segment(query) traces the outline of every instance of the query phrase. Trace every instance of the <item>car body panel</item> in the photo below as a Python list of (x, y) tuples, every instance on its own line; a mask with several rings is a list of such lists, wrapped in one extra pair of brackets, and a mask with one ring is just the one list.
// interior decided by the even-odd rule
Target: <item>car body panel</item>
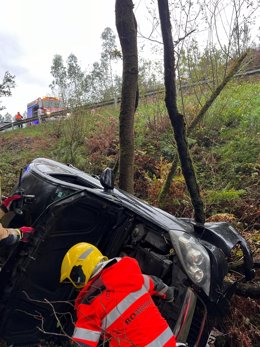
[[(126, 255), (135, 257), (144, 273), (158, 276), (169, 285), (174, 285), (179, 291), (174, 303), (157, 302), (158, 307), (181, 342), (188, 342), (192, 346), (204, 346), (211, 329), (207, 324), (208, 307), (212, 304), (215, 308), (225, 294), (223, 284), (224, 278), (228, 270), (227, 259), (236, 243), (242, 244), (247, 264), (246, 268), (251, 271), (252, 267), (250, 251), (245, 241), (235, 230), (231, 230), (226, 224), (213, 223), (202, 226), (189, 219), (177, 218), (164, 211), (150, 205), (132, 195), (118, 189), (109, 189), (102, 186), (99, 180), (75, 168), (44, 158), (38, 158), (28, 165), (22, 174), (14, 191), (34, 198), (17, 207), (17, 211), (21, 211), (8, 220), (8, 226), (18, 227), (24, 225), (33, 225), (36, 230), (30, 243), (20, 243), (12, 248), (0, 271), (0, 280), (3, 284), (0, 289), (0, 315), (5, 318), (0, 321), (0, 336), (15, 346), (29, 346), (44, 338), (58, 341), (63, 345), (69, 340), (61, 335), (60, 323), (57, 326), (57, 315), (68, 336), (72, 334), (74, 317), (73, 302), (78, 292), (69, 285), (59, 283), (60, 270), (62, 259), (69, 248), (77, 242), (89, 242), (95, 244), (108, 258)], [(212, 276), (210, 293), (207, 297), (199, 287), (194, 285), (187, 275), (184, 265), (180, 262), (169, 234), (171, 233), (192, 235), (207, 251), (210, 259)]]

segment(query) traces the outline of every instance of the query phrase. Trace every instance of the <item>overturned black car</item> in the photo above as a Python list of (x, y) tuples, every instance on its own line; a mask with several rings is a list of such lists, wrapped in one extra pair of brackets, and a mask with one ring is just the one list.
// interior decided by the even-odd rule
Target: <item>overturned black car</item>
[(12, 216), (6, 216), (3, 222), (5, 226), (16, 227), (27, 225), (35, 227), (36, 231), (30, 243), (20, 243), (9, 250), (0, 249), (1, 264), (0, 279), (0, 336), (7, 346), (43, 346), (42, 341), (52, 341), (52, 345), (63, 346), (70, 345), (70, 337), (73, 330), (74, 315), (73, 302), (78, 292), (69, 285), (59, 283), (61, 262), (66, 252), (72, 245), (83, 241), (95, 244), (108, 257), (128, 255), (137, 259), (144, 273), (158, 276), (166, 283), (177, 288), (178, 294), (174, 303), (168, 303), (157, 299), (156, 303), (180, 342), (187, 343), (187, 346), (206, 346), (212, 329), (217, 320), (226, 314), (229, 300), (234, 292), (236, 283), (226, 281), (229, 270), (228, 263), (234, 247), (241, 246), (244, 258), (244, 280), (251, 280), (254, 274), (252, 258), (247, 243), (230, 224), (221, 222), (201, 225), (196, 223), (191, 219), (176, 218), (162, 210), (151, 206), (129, 194), (114, 188), (111, 170), (107, 169), (99, 178), (95, 178), (69, 165), (65, 165), (48, 159), (38, 158), (28, 165), (23, 171), (15, 189), (24, 195), (24, 199), (14, 209)]

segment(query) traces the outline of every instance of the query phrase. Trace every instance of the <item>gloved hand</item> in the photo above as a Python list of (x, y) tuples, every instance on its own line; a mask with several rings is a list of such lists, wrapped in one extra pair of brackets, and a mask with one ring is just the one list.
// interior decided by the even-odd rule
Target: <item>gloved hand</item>
[(165, 301), (168, 302), (173, 302), (176, 298), (178, 294), (178, 292), (176, 288), (174, 287), (168, 287), (165, 293)]
[(30, 237), (32, 236), (35, 231), (36, 230), (32, 227), (22, 226), (24, 227), (19, 228), (20, 234), (21, 232), (21, 237), (20, 241), (26, 243), (30, 241)]
[(11, 207), (11, 205), (13, 202), (14, 201), (19, 200), (23, 197), (19, 194), (15, 194), (9, 197), (5, 198), (0, 207), (5, 213), (9, 212)]
[(177, 288), (173, 287), (170, 287), (162, 281), (159, 277), (152, 275), (149, 276), (153, 283), (154, 287), (154, 293), (151, 294), (153, 295), (157, 295), (159, 296), (167, 302), (173, 302), (176, 298), (178, 294), (178, 292)]

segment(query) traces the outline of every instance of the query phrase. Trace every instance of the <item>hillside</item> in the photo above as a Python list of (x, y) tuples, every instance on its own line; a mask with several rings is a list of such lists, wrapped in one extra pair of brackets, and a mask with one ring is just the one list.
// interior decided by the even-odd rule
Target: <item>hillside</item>
[[(238, 84), (232, 84), (210, 109), (205, 119), (189, 138), (190, 148), (202, 195), (205, 202), (207, 218), (223, 213), (228, 214), (239, 222), (246, 231), (259, 230), (259, 180), (260, 168), (259, 163), (260, 99), (259, 101), (260, 85), (258, 81), (251, 83), (245, 81)], [(25, 126), (21, 129), (0, 133), (0, 145), (2, 181), (2, 193), (8, 195), (19, 175), (20, 169), (25, 167), (34, 157), (46, 157), (74, 165), (91, 174), (99, 174), (107, 166), (114, 167), (118, 154), (118, 109), (111, 106), (94, 110), (82, 110), (66, 119), (50, 120), (41, 125)], [(153, 204), (158, 206), (158, 196), (169, 169), (175, 150), (175, 145), (170, 124), (163, 101), (163, 96), (159, 94), (155, 97), (143, 99), (138, 109), (135, 122), (135, 143), (136, 147), (135, 168), (135, 194)], [(192, 213), (190, 200), (179, 168), (168, 195), (160, 206), (177, 216), (190, 217)], [(186, 101), (187, 125), (197, 113), (193, 95), (188, 95)]]
[[(210, 110), (204, 120), (189, 139), (190, 147), (199, 182), (208, 220), (228, 220), (233, 222), (250, 244), (254, 254), (255, 262), (259, 262), (260, 191), (259, 184), (260, 167), (259, 162), (260, 134), (260, 82), (234, 84), (221, 96)], [(112, 167), (116, 164), (118, 152), (118, 109), (109, 107), (101, 109), (82, 111), (65, 119), (53, 121), (49, 120), (43, 124), (0, 133), (0, 167), (2, 174), (2, 195), (8, 195), (17, 181), (20, 169), (25, 167), (30, 161), (37, 157), (45, 157), (71, 164), (91, 174), (100, 174), (103, 169), (108, 166)], [(150, 99), (145, 99), (140, 105), (136, 115), (135, 132), (136, 151), (135, 184), (136, 195), (158, 206), (158, 195), (171, 163), (175, 146), (172, 135), (172, 131), (161, 95)], [(260, 304), (257, 300), (245, 298), (239, 309), (236, 308), (226, 322), (234, 342), (233, 346), (243, 346), (235, 343), (244, 339), (244, 346), (254, 346), (260, 335), (258, 327), (260, 320), (255, 308)], [(169, 192), (161, 207), (177, 216), (192, 217), (192, 209), (189, 196), (179, 167)], [(187, 95), (187, 124), (197, 112), (192, 95)], [(235, 297), (234, 304), (241, 302), (239, 297)]]

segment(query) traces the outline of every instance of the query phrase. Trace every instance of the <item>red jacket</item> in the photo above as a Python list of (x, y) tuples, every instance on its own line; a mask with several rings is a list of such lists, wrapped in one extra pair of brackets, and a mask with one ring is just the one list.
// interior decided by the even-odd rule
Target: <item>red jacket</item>
[(23, 118), (21, 114), (19, 113), (18, 112), (15, 116), (15, 118), (18, 122), (18, 120), (22, 120)]
[(128, 347), (132, 346), (139, 347), (176, 347), (175, 338), (165, 319), (161, 315), (158, 309), (152, 300), (151, 295), (162, 295), (155, 291), (152, 277), (142, 274), (139, 265), (135, 259), (129, 257), (125, 257), (117, 261), (112, 259), (105, 268), (91, 280), (80, 292), (76, 301), (77, 320), (73, 336), (73, 340), (84, 346), (96, 347), (100, 339), (109, 340), (109, 347)]

